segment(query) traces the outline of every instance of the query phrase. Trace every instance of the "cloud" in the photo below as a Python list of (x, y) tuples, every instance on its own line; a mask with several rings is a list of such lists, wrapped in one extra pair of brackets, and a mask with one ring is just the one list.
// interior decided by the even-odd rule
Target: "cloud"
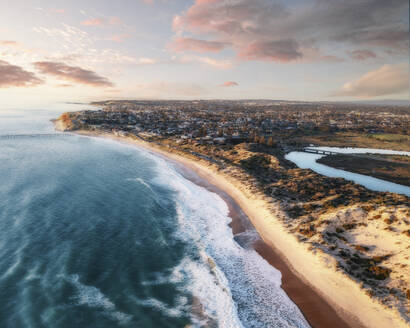
[(50, 38), (55, 38), (58, 43), (57, 44), (61, 45), (65, 48), (74, 50), (80, 48), (88, 49), (91, 45), (93, 40), (90, 35), (86, 32), (76, 27), (63, 23), (61, 24), (63, 28), (54, 28), (38, 27), (34, 27), (33, 30), (38, 33), (44, 34)]
[[(197, 40), (206, 39), (208, 43), (215, 42), (226, 47), (201, 47), (182, 44), (177, 50), (183, 51), (187, 50), (216, 52), (230, 47), (244, 60), (253, 60), (286, 62), (300, 60), (306, 57), (314, 61), (329, 60), (329, 55), (325, 54), (328, 47), (333, 49), (339, 45), (355, 48), (359, 45), (372, 51), (376, 49), (386, 51), (392, 49), (400, 50), (401, 54), (408, 49), (409, 42), (408, 23), (408, 0), (342, 0), (315, 0), (295, 3), (276, 0), (196, 0), (188, 9), (174, 16), (172, 27), (177, 37), (182, 39)], [(309, 50), (313, 48), (318, 49), (314, 58)], [(189, 34), (189, 38), (183, 36)]]
[(318, 43), (324, 45), (333, 43), (342, 44), (349, 46), (364, 46), (385, 49), (392, 48), (401, 49), (408, 48), (409, 37), (408, 30), (408, 15), (409, 5), (407, 0), (393, 0), (389, 1), (379, 0), (346, 0), (342, 1), (338, 0), (315, 0), (312, 4), (300, 9), (299, 11), (295, 10), (289, 18), (283, 22), (282, 28), (292, 34), (311, 39), (315, 39)]
[(110, 17), (108, 20), (108, 24), (111, 25), (121, 25), (125, 23), (118, 17)]
[(22, 68), (18, 66), (12, 65), (5, 61), (0, 60), (0, 88), (11, 87), (30, 87), (39, 85), (44, 83), (44, 81), (37, 77), (36, 77), (34, 73), (27, 71)]
[(218, 52), (222, 50), (222, 49), (226, 47), (226, 43), (214, 41), (209, 41), (190, 38), (184, 38), (180, 37), (175, 39), (167, 46), (175, 52), (192, 51), (201, 53), (208, 52)]
[(56, 87), (66, 88), (67, 87), (73, 87), (73, 85), (69, 84), (57, 84)]
[(231, 61), (226, 59), (217, 59), (208, 57), (198, 56), (185, 55), (180, 58), (176, 60), (182, 63), (190, 63), (194, 62), (206, 65), (218, 69), (222, 69), (224, 70), (229, 69), (233, 67), (233, 65)]
[(101, 48), (97, 46), (98, 39), (92, 35), (76, 27), (62, 23), (62, 27), (58, 28), (35, 27), (33, 30), (38, 33), (42, 34), (50, 40), (57, 48), (54, 48), (54, 52), (44, 55), (40, 58), (36, 58), (31, 61), (42, 61), (65, 62), (69, 60), (77, 64), (92, 66), (99, 64), (121, 65), (131, 63), (136, 63), (136, 58), (122, 52), (116, 49), (106, 48)]
[(343, 62), (344, 60), (343, 58), (333, 55), (321, 55), (315, 58), (317, 59), (317, 60), (325, 62), (332, 62), (336, 63), (339, 62)]
[(89, 70), (86, 70), (80, 67), (65, 65), (67, 64), (56, 62), (37, 62), (33, 64), (41, 73), (54, 76), (60, 79), (73, 82), (84, 84), (97, 87), (112, 87), (113, 83), (106, 78), (98, 75), (94, 72)]
[(251, 1), (243, 0), (238, 0), (234, 1), (228, 0), (196, 0), (194, 4), (186, 11), (181, 14), (174, 17), (173, 26), (174, 30), (186, 29), (196, 33), (206, 33), (208, 32), (229, 34), (235, 36), (242, 33), (251, 33), (256, 32), (256, 29), (272, 20), (287, 14), (286, 9), (282, 4), (277, 1), (267, 0), (255, 0)]
[(105, 25), (105, 19), (101, 18), (91, 18), (86, 20), (82, 22), (81, 21), (81, 25), (88, 26), (100, 26)]
[(19, 45), (18, 42), (10, 40), (0, 40), (0, 45), (7, 46), (15, 47)]
[(140, 57), (138, 60), (138, 64), (145, 65), (152, 65), (157, 63), (158, 61), (157, 59), (145, 57)]
[(264, 61), (287, 62), (292, 61), (302, 57), (303, 56), (299, 49), (298, 43), (294, 40), (287, 39), (289, 40), (265, 41), (257, 41), (250, 44), (242, 48), (239, 53), (239, 58), (247, 60), (260, 60)]
[(234, 87), (240, 85), (236, 82), (232, 81), (227, 81), (225, 82), (219, 86), (226, 87)]
[(376, 55), (373, 51), (364, 49), (366, 50), (361, 50), (349, 51), (348, 53), (351, 58), (357, 60), (361, 61), (366, 60), (371, 58), (375, 58), (377, 57)]
[(130, 37), (130, 34), (126, 33), (121, 33), (123, 34), (116, 34), (111, 36), (107, 38), (107, 40), (115, 42), (120, 43), (124, 42), (126, 39)]
[(81, 25), (88, 26), (95, 26), (99, 27), (111, 25), (119, 25), (123, 24), (122, 20), (121, 19), (117, 17), (113, 17), (107, 18), (97, 17), (99, 18), (91, 18), (87, 19), (82, 22), (81, 21)]
[(365, 98), (397, 94), (409, 91), (409, 73), (407, 64), (399, 64), (395, 65), (385, 65), (376, 70), (368, 72), (356, 80), (344, 84), (341, 91), (335, 93), (334, 96), (350, 96), (354, 97)]
[(65, 9), (61, 9), (53, 8), (54, 9), (50, 9), (51, 14), (52, 13), (61, 14), (65, 13)]

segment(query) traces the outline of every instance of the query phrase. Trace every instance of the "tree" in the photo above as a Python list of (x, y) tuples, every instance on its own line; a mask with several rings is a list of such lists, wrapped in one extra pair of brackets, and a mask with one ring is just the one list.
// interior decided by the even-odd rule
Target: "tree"
[(276, 145), (276, 143), (273, 139), (273, 137), (269, 137), (267, 143), (268, 146), (271, 147), (275, 147)]
[(199, 130), (199, 135), (202, 136), (206, 136), (207, 132), (207, 128), (206, 130), (205, 126), (202, 126)]

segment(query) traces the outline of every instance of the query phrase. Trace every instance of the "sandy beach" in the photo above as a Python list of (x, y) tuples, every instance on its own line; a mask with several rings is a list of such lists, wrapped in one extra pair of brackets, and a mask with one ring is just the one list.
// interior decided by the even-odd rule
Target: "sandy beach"
[(335, 265), (331, 258), (325, 254), (315, 254), (285, 229), (282, 224), (275, 216), (279, 217), (285, 215), (280, 209), (278, 205), (262, 196), (254, 193), (238, 181), (204, 161), (196, 160), (168, 151), (163, 147), (140, 140), (87, 131), (75, 131), (76, 134), (108, 138), (138, 146), (164, 157), (176, 164), (182, 174), (187, 178), (211, 191), (218, 193), (228, 204), (232, 221), (231, 225), (235, 235), (249, 229), (256, 229), (261, 239), (254, 244), (254, 248), (267, 261), (282, 273), (282, 287), (291, 299), (300, 309), (312, 327), (407, 327), (406, 323), (392, 310), (386, 308), (366, 295), (357, 282), (353, 281), (339, 271), (334, 270)]

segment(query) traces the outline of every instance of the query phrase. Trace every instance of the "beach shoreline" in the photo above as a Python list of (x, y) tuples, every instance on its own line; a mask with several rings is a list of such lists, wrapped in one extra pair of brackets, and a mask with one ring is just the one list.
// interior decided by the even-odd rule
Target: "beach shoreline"
[[(228, 205), (232, 221), (231, 225), (234, 235), (249, 229), (249, 225), (255, 228), (261, 239), (254, 246), (255, 250), (268, 262), (282, 273), (282, 287), (289, 297), (299, 308), (312, 327), (405, 327), (406, 323), (366, 295), (357, 284), (339, 272), (333, 271), (334, 263), (326, 263), (329, 259), (321, 258), (310, 252), (290, 234), (284, 228), (282, 223), (272, 217), (272, 208), (276, 204), (268, 204), (267, 200), (252, 194), (244, 190), (228, 177), (211, 166), (173, 152), (157, 145), (141, 140), (117, 136), (113, 134), (87, 131), (75, 131), (75, 134), (97, 137), (103, 137), (138, 146), (177, 164), (182, 174), (191, 181), (221, 196)], [(277, 215), (282, 215), (281, 210), (277, 208)]]

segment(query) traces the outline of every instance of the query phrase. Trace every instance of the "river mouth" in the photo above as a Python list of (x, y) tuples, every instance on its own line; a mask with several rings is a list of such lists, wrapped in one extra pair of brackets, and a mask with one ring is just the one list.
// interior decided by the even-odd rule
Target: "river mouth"
[[(327, 155), (296, 151), (286, 154), (285, 158), (296, 164), (299, 168), (306, 169), (311, 169), (317, 173), (330, 177), (337, 178), (342, 178), (359, 184), (371, 190), (385, 192), (391, 192), (410, 196), (410, 187), (400, 184), (362, 174), (356, 173), (329, 166), (316, 162)], [(344, 154), (374, 154), (393, 155), (410, 156), (410, 152), (380, 149), (360, 148), (319, 147), (309, 147), (309, 149)]]

